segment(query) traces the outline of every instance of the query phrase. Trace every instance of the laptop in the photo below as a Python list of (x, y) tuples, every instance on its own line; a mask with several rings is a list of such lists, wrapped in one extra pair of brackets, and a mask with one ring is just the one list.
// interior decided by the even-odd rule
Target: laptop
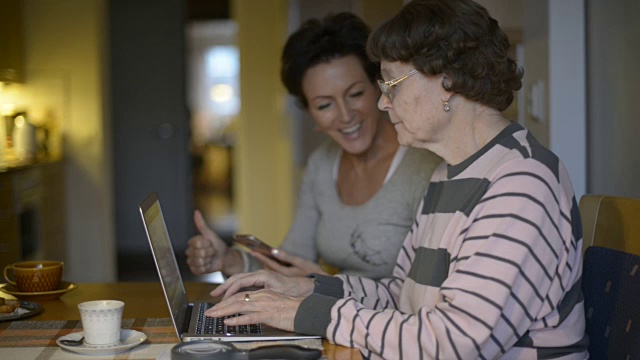
[(320, 338), (316, 336), (309, 336), (281, 330), (261, 324), (254, 324), (242, 326), (225, 326), (222, 318), (209, 318), (204, 315), (204, 311), (215, 304), (211, 302), (203, 302), (189, 303), (185, 289), (163, 215), (158, 196), (154, 191), (139, 206), (140, 211), (146, 232), (174, 327), (178, 336), (182, 341), (203, 340), (240, 341), (290, 340)]

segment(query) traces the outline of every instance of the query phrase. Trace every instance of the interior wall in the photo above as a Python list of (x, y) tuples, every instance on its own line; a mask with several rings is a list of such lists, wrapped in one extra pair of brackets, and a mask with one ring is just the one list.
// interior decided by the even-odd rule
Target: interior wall
[(279, 245), (285, 235), (292, 220), (293, 204), (293, 169), (290, 124), (285, 112), (285, 91), (279, 79), (280, 56), (287, 32), (287, 0), (264, 1), (260, 0), (239, 0), (232, 3), (232, 16), (238, 24), (237, 43), (240, 50), (240, 88), (242, 103), (240, 113), (237, 119), (237, 145), (234, 152), (234, 193), (239, 221), (239, 231), (254, 234), (272, 245)]
[(522, 28), (524, 16), (524, 6), (523, 4), (524, 0), (475, 0), (480, 4), (486, 8), (493, 18), (497, 20), (501, 28), (506, 31), (510, 30), (514, 30), (518, 31)]
[(586, 192), (587, 141), (586, 136), (586, 116), (585, 25), (583, 0), (568, 0), (560, 2), (545, 0), (524, 0), (523, 41), (524, 75), (522, 93), (524, 112), (524, 124), (541, 143), (551, 149), (563, 162), (568, 171), (573, 184), (575, 194), (578, 199)]
[(623, 0), (586, 0), (587, 21), (588, 67), (588, 79), (589, 83), (588, 100), (589, 147), (588, 190), (591, 193), (640, 198), (640, 187), (637, 182), (640, 177), (640, 151), (638, 151), (638, 139), (640, 139), (640, 102), (637, 97), (640, 92), (640, 71), (637, 64), (640, 57), (640, 24), (637, 20), (640, 16), (640, 2)]
[(111, 281), (115, 280), (115, 258), (112, 179), (110, 161), (110, 138), (105, 113), (103, 80), (105, 76), (104, 66), (106, 0), (23, 0), (23, 17), (25, 52), (25, 73), (27, 77), (24, 87), (40, 94), (36, 102), (51, 107), (53, 116), (59, 117), (63, 135), (63, 152), (65, 161), (67, 254), (64, 278), (70, 281), (86, 282)]
[(353, 0), (359, 5), (356, 5), (359, 9), (358, 13), (366, 23), (370, 26), (372, 30), (390, 17), (396, 14), (401, 9), (404, 4), (402, 0)]
[(587, 142), (586, 65), (585, 16), (584, 0), (549, 1), (549, 73), (548, 77), (549, 89), (549, 135), (550, 147), (563, 162), (571, 178), (576, 198), (579, 199), (586, 191)]
[[(524, 74), (522, 91), (526, 100), (524, 105), (525, 109), (524, 125), (544, 146), (549, 146), (549, 116), (547, 104), (549, 91), (548, 86), (549, 59), (548, 28), (548, 5), (547, 0), (524, 0), (523, 38), (524, 50)], [(541, 116), (533, 116), (531, 109), (531, 94), (536, 86), (541, 86), (541, 96), (539, 100), (543, 103)]]

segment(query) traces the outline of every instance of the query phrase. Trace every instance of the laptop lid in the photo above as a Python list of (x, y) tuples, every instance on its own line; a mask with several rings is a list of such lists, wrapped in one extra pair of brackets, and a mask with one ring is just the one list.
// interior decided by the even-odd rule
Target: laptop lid
[(181, 337), (180, 331), (184, 329), (187, 318), (189, 303), (176, 258), (172, 247), (159, 200), (158, 195), (154, 192), (149, 195), (140, 205), (140, 211), (159, 275), (162, 287), (172, 320), (174, 327), (179, 338)]

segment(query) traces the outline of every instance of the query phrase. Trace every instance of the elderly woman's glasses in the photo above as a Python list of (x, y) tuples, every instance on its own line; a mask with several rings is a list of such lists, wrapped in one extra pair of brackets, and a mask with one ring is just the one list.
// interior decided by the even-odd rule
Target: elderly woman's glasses
[(417, 73), (415, 69), (400, 77), (391, 80), (386, 82), (382, 80), (377, 80), (379, 86), (383, 94), (392, 102), (393, 87), (397, 85), (404, 80), (408, 78)]

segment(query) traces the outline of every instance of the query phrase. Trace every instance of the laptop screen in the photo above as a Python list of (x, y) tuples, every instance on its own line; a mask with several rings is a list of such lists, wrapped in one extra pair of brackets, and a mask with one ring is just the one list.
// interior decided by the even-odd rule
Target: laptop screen
[(176, 327), (183, 322), (178, 317), (184, 314), (188, 305), (188, 300), (174, 252), (172, 247), (159, 200), (156, 193), (152, 193), (140, 204), (140, 210), (144, 221), (145, 227), (159, 274), (163, 289), (167, 300), (170, 305), (170, 311)]

